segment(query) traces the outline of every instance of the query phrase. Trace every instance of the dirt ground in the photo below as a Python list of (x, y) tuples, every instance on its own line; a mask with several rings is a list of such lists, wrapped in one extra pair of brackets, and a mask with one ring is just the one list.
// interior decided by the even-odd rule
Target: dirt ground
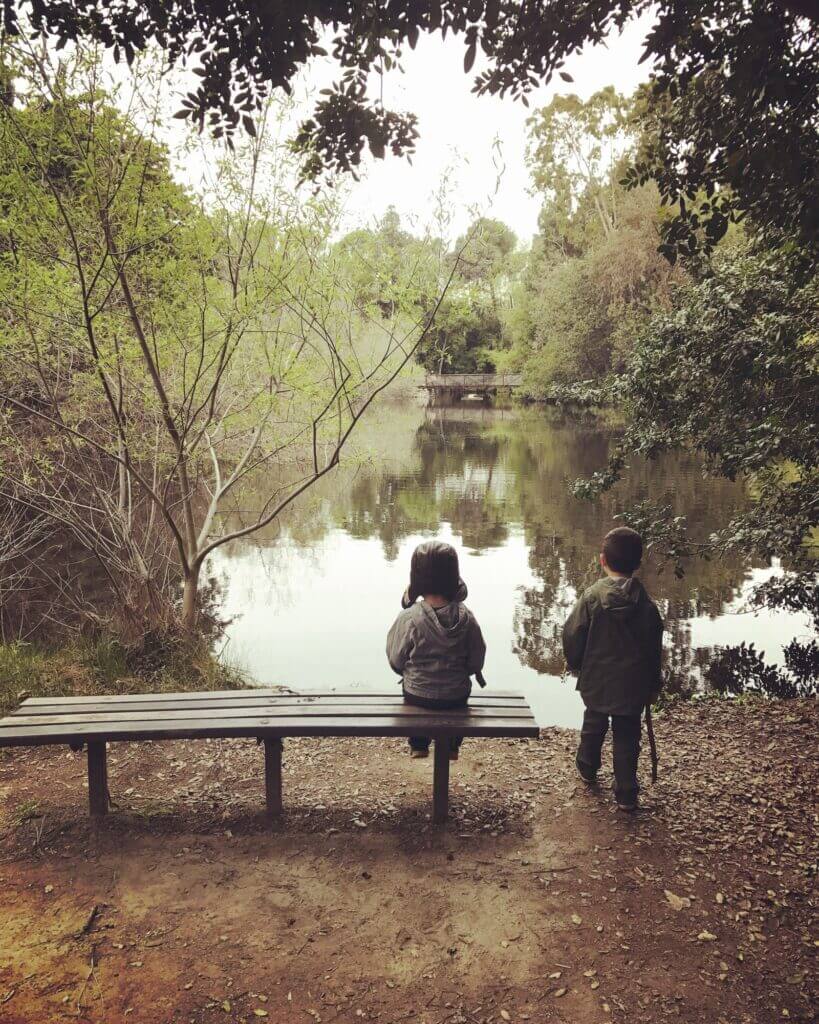
[(73, 1020), (100, 1022), (302, 1022), (456, 1024), (520, 1021), (595, 1024), (678, 1021), (732, 1024), (812, 1021), (817, 1001), (817, 708), (813, 701), (778, 703), (704, 703), (677, 707), (656, 719), (661, 779), (644, 783), (642, 809), (631, 817), (615, 811), (605, 770), (596, 791), (588, 790), (573, 773), (574, 732), (549, 729), (531, 741), (467, 741), (451, 776), (452, 820), (443, 832), (429, 824), (432, 761), (411, 760), (398, 740), (293, 740), (285, 742), (285, 820), (271, 829), (263, 820), (261, 748), (245, 740), (113, 745), (109, 754), (110, 789), (117, 806), (99, 827), (86, 819), (85, 756), (58, 747), (0, 753), (0, 1022), (11, 1024)]

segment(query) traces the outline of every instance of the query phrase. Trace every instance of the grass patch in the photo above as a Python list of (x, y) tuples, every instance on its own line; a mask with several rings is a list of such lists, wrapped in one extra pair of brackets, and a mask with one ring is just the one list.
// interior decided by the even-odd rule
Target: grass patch
[(227, 660), (214, 656), (205, 641), (158, 640), (146, 637), (144, 646), (137, 650), (128, 649), (114, 638), (101, 637), (93, 640), (79, 639), (54, 648), (21, 642), (0, 645), (0, 717), (16, 707), (24, 696), (41, 697), (214, 690), (219, 689), (239, 689), (249, 684), (243, 672)]

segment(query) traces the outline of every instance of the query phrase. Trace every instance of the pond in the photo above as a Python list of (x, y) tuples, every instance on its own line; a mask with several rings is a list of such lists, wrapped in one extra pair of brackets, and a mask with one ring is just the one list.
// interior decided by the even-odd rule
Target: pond
[[(456, 545), (469, 592), (468, 604), (480, 621), (488, 646), (485, 674), (490, 687), (525, 691), (541, 725), (577, 726), (581, 709), (572, 678), (564, 676), (559, 631), (577, 592), (598, 577), (597, 555), (602, 537), (617, 521), (612, 517), (645, 499), (671, 504), (677, 514), (688, 516), (693, 536), (705, 537), (748, 500), (742, 484), (703, 477), (700, 461), (686, 454), (668, 455), (651, 463), (634, 460), (625, 479), (596, 505), (572, 498), (568, 484), (604, 465), (616, 428), (596, 416), (571, 417), (546, 409), (496, 409), (466, 402), (451, 408), (423, 408), (409, 400), (381, 404), (339, 470), (291, 511), (274, 531), (218, 551), (207, 568), (217, 583), (221, 613), (228, 621), (224, 643), (227, 656), (245, 668), (257, 684), (316, 690), (346, 686), (375, 689), (398, 685), (385, 660), (384, 641), (408, 579), (410, 554), (417, 543), (434, 535)], [(745, 605), (749, 590), (779, 568), (737, 555), (715, 562), (692, 561), (682, 580), (647, 561), (640, 575), (666, 618), (666, 668), (672, 686), (691, 685), (717, 645), (752, 642), (773, 661), (781, 661), (781, 645), (809, 630), (806, 618), (788, 613), (754, 612)]]

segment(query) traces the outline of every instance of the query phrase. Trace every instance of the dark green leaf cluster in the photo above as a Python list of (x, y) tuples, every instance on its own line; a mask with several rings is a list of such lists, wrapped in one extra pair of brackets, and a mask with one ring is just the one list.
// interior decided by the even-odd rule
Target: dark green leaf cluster
[(807, 557), (806, 541), (819, 523), (819, 360), (817, 356), (816, 314), (819, 307), (817, 279), (799, 250), (760, 250), (741, 244), (718, 251), (706, 278), (677, 288), (672, 311), (655, 315), (641, 336), (626, 372), (609, 383), (609, 394), (629, 411), (629, 423), (607, 468), (574, 486), (577, 494), (588, 498), (612, 486), (623, 472), (629, 454), (654, 457), (664, 450), (684, 447), (704, 454), (709, 471), (733, 479), (744, 478), (756, 499), (751, 512), (728, 523), (708, 544), (715, 550), (740, 546), (768, 557), (785, 557), (797, 561)]
[(678, 208), (665, 225), (662, 250), (671, 260), (711, 249), (725, 234), (729, 223), (749, 216), (756, 227), (777, 237), (789, 236), (815, 252), (819, 227), (819, 66), (815, 20), (798, 14), (803, 5), (766, 0), (712, 0), (695, 4), (662, 4), (645, 49), (657, 59), (643, 109), (644, 148), (625, 176), (624, 183), (634, 185), (654, 179), (666, 203)]
[(816, 318), (819, 289), (810, 264), (797, 250), (767, 250), (736, 246), (716, 254), (708, 277), (679, 289), (671, 312), (656, 315), (643, 335), (621, 385), (633, 419), (628, 445), (648, 455), (681, 442), (704, 453), (718, 472), (732, 479), (741, 474), (770, 474), (773, 464), (781, 471), (758, 483), (786, 489), (787, 485), (810, 474), (819, 463), (819, 365), (816, 352)]
[(455, 296), (444, 300), (439, 308), (432, 328), (426, 334), (416, 351), (416, 360), (427, 370), (434, 373), (458, 373), (491, 372), (495, 369), (494, 352), (503, 347), (501, 322), (488, 305)]
[[(809, 612), (819, 632), (819, 595), (815, 563), (819, 510), (819, 290), (810, 255), (793, 245), (774, 249), (743, 243), (719, 247), (709, 264), (707, 276), (676, 288), (671, 311), (655, 315), (642, 334), (625, 373), (609, 381), (608, 394), (626, 407), (629, 423), (606, 467), (574, 486), (575, 494), (589, 499), (611, 488), (624, 472), (631, 455), (653, 458), (675, 448), (693, 449), (705, 456), (709, 473), (743, 481), (755, 501), (706, 537), (691, 538), (685, 518), (676, 515), (671, 505), (656, 507), (646, 502), (630, 510), (626, 521), (649, 539), (654, 561), (670, 560), (678, 577), (692, 557), (724, 559), (731, 551), (782, 559), (786, 568), (796, 570), (756, 588), (751, 600), (759, 607)], [(730, 648), (722, 653), (707, 677), (712, 685), (729, 693), (744, 685), (778, 697), (815, 693), (819, 659), (816, 640), (796, 640), (785, 650), (785, 670), (766, 664), (753, 648)]]
[[(716, 655), (705, 671), (705, 679), (708, 685), (720, 693), (738, 694), (753, 692), (780, 699), (816, 696), (819, 691), (819, 647), (815, 641), (808, 645), (801, 645), (794, 641), (786, 650), (786, 670), (764, 662), (764, 652), (758, 652), (753, 643), (717, 649)], [(793, 655), (793, 648), (798, 649), (798, 655)]]

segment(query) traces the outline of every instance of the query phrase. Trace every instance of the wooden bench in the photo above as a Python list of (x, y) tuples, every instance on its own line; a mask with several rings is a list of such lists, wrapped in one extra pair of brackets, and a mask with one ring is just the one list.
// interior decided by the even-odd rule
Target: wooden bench
[(203, 738), (256, 737), (264, 746), (267, 813), (274, 818), (282, 811), (281, 778), (282, 740), (288, 736), (430, 736), (434, 739), (433, 821), (441, 824), (448, 815), (449, 740), (454, 734), (470, 737), (538, 737), (538, 727), (525, 697), (512, 692), (473, 695), (466, 709), (431, 711), (404, 703), (400, 691), (388, 693), (347, 692), (290, 694), (269, 690), (255, 690), (53, 698), (28, 698), (10, 715), (0, 720), (0, 747), (58, 744), (66, 743), (75, 750), (87, 747), (90, 814), (103, 816), (108, 810), (106, 747), (108, 742)]

